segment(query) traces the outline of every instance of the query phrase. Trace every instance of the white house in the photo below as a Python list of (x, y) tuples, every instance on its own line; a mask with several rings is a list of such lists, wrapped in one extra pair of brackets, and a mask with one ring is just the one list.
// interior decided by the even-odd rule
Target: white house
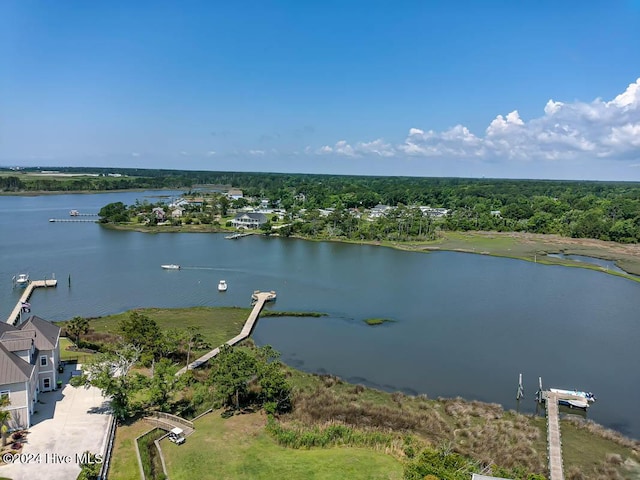
[(243, 198), (243, 194), (242, 190), (236, 189), (230, 189), (227, 193), (227, 197), (231, 200), (236, 200), (240, 198)]
[(60, 328), (37, 316), (31, 316), (28, 320), (16, 327), (6, 323), (0, 323), (0, 396), (7, 396), (11, 404), (5, 408), (12, 414), (9, 423), (10, 429), (27, 428), (31, 427), (31, 417), (40, 392), (54, 390), (57, 385), (58, 377)]
[(239, 228), (258, 228), (262, 225), (267, 222), (267, 217), (262, 213), (254, 212), (239, 213), (231, 222), (234, 227)]

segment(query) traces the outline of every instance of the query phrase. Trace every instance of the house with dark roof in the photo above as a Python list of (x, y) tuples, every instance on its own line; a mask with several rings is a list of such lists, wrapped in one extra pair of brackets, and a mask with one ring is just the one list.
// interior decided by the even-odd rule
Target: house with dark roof
[(249, 212), (237, 214), (235, 218), (231, 222), (234, 227), (239, 228), (258, 228), (262, 225), (267, 222), (267, 218), (265, 214), (256, 212)]
[(6, 323), (0, 323), (0, 395), (9, 397), (10, 405), (4, 409), (10, 411), (11, 417), (9, 424), (10, 429), (27, 428), (31, 427), (31, 417), (40, 392), (54, 390), (57, 385), (58, 376), (60, 328), (37, 316), (32, 316), (17, 327)]

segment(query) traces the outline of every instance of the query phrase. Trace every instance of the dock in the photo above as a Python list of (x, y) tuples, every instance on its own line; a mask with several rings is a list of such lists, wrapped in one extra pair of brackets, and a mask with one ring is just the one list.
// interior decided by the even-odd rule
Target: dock
[(20, 314), (22, 309), (23, 303), (27, 302), (36, 288), (46, 287), (45, 288), (57, 286), (57, 279), (46, 279), (42, 280), (30, 281), (26, 287), (24, 292), (21, 296), (18, 302), (11, 313), (6, 322), (12, 325), (15, 325), (16, 321), (20, 318)]
[[(249, 337), (258, 319), (259, 315), (265, 304), (265, 303), (274, 299), (275, 292), (263, 292), (255, 291), (251, 298), (255, 298), (255, 303), (240, 333), (225, 343), (225, 345), (233, 346)], [(220, 353), (220, 347), (217, 347), (186, 366), (177, 372), (176, 377), (184, 374), (187, 370), (194, 369), (201, 366)]]
[(226, 236), (225, 235), (225, 239), (236, 239), (241, 238), (247, 236), (253, 235), (252, 231), (251, 233), (237, 233)]
[[(99, 220), (85, 219), (79, 219), (75, 218), (71, 219), (61, 219), (51, 218), (50, 217), (49, 222), (54, 222), (75, 223), (97, 223), (98, 221)], [(84, 214), (88, 216), (90, 214)]]
[(537, 402), (545, 404), (547, 420), (547, 438), (548, 456), (550, 480), (564, 480), (563, 462), (562, 455), (562, 444), (559, 417), (559, 401), (581, 399), (581, 397), (567, 393), (559, 393), (542, 389), (542, 381), (540, 377), (539, 382), (539, 389), (536, 394)]
[(561, 445), (561, 437), (559, 421), (559, 411), (558, 400), (561, 395), (550, 391), (546, 391), (541, 394), (545, 397), (545, 401), (547, 416), (547, 439), (549, 464), (550, 480), (564, 480), (563, 463)]

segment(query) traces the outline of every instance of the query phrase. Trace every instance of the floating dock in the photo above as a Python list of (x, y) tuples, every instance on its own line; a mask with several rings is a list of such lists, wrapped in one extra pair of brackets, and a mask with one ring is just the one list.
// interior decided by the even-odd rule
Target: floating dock
[[(257, 291), (251, 296), (256, 298), (253, 308), (240, 333), (236, 336), (226, 342), (225, 345), (232, 346), (249, 337), (258, 319), (259, 314), (266, 302), (274, 298), (275, 292), (261, 292)], [(217, 355), (220, 351), (221, 347), (217, 347), (186, 366), (177, 372), (175, 376), (179, 376), (183, 374), (188, 370), (196, 368), (201, 366)]]
[(25, 288), (25, 290), (6, 322), (13, 325), (18, 321), (24, 303), (28, 301), (32, 294), (35, 289), (43, 287), (45, 288), (50, 287), (57, 287), (57, 280), (55, 279), (30, 281), (29, 283)]

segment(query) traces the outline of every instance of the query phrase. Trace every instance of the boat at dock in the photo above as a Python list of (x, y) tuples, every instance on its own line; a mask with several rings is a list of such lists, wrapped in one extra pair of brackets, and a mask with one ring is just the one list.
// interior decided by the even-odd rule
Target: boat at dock
[(29, 274), (22, 273), (14, 277), (14, 281), (17, 286), (22, 287), (26, 287), (29, 283)]
[(596, 398), (593, 393), (589, 392), (580, 391), (574, 390), (566, 390), (562, 389), (550, 388), (550, 391), (556, 393), (563, 395), (579, 397), (585, 400), (590, 403), (596, 401)]
[(164, 264), (166, 265), (161, 265), (161, 268), (168, 270), (178, 270), (181, 268), (180, 265), (176, 264)]
[(217, 288), (219, 292), (224, 292), (226, 291), (228, 287), (226, 281), (224, 280), (220, 280)]

